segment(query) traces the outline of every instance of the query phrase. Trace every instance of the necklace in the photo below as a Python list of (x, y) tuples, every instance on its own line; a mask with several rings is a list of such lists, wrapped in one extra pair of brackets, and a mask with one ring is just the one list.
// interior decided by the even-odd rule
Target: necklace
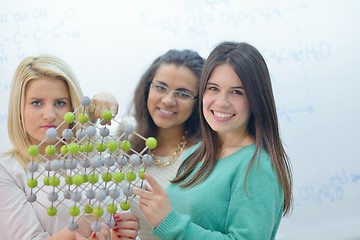
[(159, 159), (156, 158), (155, 151), (152, 151), (153, 160), (153, 164), (158, 167), (165, 167), (170, 165), (174, 163), (178, 160), (180, 154), (184, 149), (186, 145), (187, 141), (185, 136), (183, 136), (181, 141), (177, 146), (177, 148), (171, 156), (168, 156), (168, 160), (167, 161), (163, 161)]

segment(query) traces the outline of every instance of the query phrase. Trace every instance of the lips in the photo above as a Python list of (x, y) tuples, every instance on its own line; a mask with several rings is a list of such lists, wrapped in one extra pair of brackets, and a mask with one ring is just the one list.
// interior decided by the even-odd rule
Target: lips
[(39, 127), (45, 130), (46, 130), (50, 128), (55, 128), (58, 126), (54, 125), (43, 125)]
[(176, 114), (177, 113), (173, 111), (169, 111), (161, 108), (158, 108), (159, 112), (165, 115), (171, 116)]
[(230, 118), (232, 117), (236, 115), (234, 114), (232, 114), (220, 112), (212, 110), (211, 111), (217, 118), (226, 119)]

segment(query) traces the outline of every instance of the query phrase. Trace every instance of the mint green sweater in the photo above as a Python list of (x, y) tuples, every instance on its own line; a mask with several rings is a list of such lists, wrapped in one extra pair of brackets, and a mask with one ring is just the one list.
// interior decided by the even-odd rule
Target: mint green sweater
[[(152, 232), (161, 239), (207, 240), (224, 239), (236, 239), (261, 240), (274, 239), (282, 217), (283, 205), (283, 192), (271, 164), (268, 154), (264, 151), (261, 152), (259, 163), (256, 161), (247, 178), (246, 187), (246, 192), (244, 186), (244, 178), (251, 158), (255, 150), (255, 144), (245, 147), (219, 161), (210, 176), (203, 183), (191, 188), (182, 188), (177, 185), (171, 184), (166, 188), (171, 201), (173, 209), (169, 214)], [(191, 151), (195, 151), (194, 147)]]

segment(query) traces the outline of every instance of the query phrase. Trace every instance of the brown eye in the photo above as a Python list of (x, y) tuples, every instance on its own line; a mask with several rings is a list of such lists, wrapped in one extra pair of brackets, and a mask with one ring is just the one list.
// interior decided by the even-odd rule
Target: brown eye
[(233, 90), (232, 93), (238, 95), (243, 95), (243, 92), (239, 90)]
[(161, 92), (167, 92), (168, 90), (169, 89), (165, 86), (156, 84), (152, 84), (156, 90), (156, 91)]

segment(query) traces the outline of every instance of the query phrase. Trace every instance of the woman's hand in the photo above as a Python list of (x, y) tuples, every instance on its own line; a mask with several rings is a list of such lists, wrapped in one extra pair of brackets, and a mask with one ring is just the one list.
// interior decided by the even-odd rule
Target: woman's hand
[(99, 222), (101, 225), (101, 230), (97, 232), (92, 232), (91, 228), (91, 224), (96, 221), (98, 221), (96, 217), (92, 215), (85, 215), (77, 222), (79, 227), (75, 234), (75, 239), (78, 240), (89, 240), (87, 239), (94, 240), (108, 240), (110, 236), (110, 228), (107, 224), (103, 222)]
[(82, 234), (78, 232), (76, 232), (76, 236), (75, 239), (78, 240), (108, 240), (110, 236), (110, 229), (108, 225), (104, 223), (101, 224), (103, 225), (101, 231), (97, 232), (92, 232), (90, 236), (88, 237), (86, 237)]
[(132, 213), (128, 212), (121, 212), (123, 213), (118, 213), (114, 214), (115, 225), (114, 226), (111, 235), (112, 233), (112, 240), (117, 239), (122, 239), (129, 240), (136, 239), (140, 226), (138, 217)]
[[(98, 118), (100, 118), (101, 114), (104, 110), (110, 110), (112, 113), (113, 118), (117, 115), (119, 106), (118, 102), (115, 96), (114, 97), (111, 93), (105, 92), (104, 92), (96, 94), (91, 100), (91, 103), (88, 108), (90, 116), (90, 120), (93, 122)], [(102, 126), (106, 124), (111, 125), (111, 121), (107, 122), (101, 122)]]
[(140, 197), (139, 206), (141, 210), (144, 214), (147, 219), (152, 226), (155, 227), (160, 224), (167, 215), (171, 212), (172, 208), (169, 198), (166, 191), (161, 187), (151, 175), (145, 172), (144, 176), (147, 181), (151, 186), (146, 186), (146, 190), (134, 187), (133, 192)]

